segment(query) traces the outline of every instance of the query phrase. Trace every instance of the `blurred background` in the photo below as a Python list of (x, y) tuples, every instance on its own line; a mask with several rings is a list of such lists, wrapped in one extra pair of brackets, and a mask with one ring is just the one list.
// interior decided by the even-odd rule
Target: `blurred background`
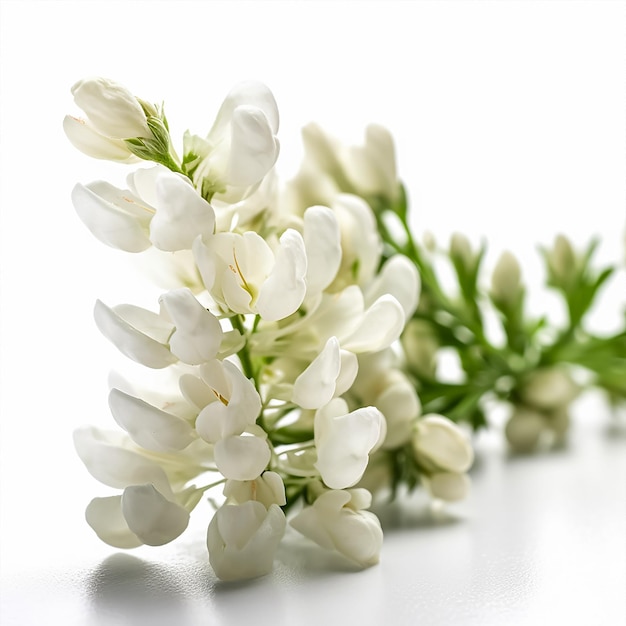
[[(77, 460), (71, 441), (72, 429), (84, 423), (112, 426), (107, 406), (107, 375), (123, 361), (96, 329), (91, 314), (96, 297), (111, 305), (126, 301), (154, 308), (160, 289), (145, 282), (130, 255), (103, 247), (80, 223), (69, 200), (73, 184), (103, 178), (122, 186), (127, 168), (93, 160), (75, 151), (61, 131), (65, 113), (78, 113), (69, 90), (77, 79), (97, 74), (117, 80), (146, 101), (164, 102), (174, 139), (188, 129), (199, 134), (207, 132), (224, 97), (234, 83), (246, 79), (264, 80), (274, 92), (281, 114), (279, 173), (288, 178), (296, 172), (301, 156), (300, 127), (313, 120), (347, 143), (361, 142), (364, 126), (373, 121), (388, 126), (396, 139), (399, 174), (407, 186), (416, 233), (430, 231), (443, 247), (454, 231), (464, 232), (476, 246), (483, 237), (489, 242), (488, 268), (506, 248), (518, 256), (531, 291), (531, 307), (561, 313), (543, 289), (537, 244), (549, 245), (557, 233), (565, 233), (580, 247), (594, 235), (601, 239), (598, 262), (624, 262), (626, 210), (626, 5), (622, 2), (391, 2), (167, 2), (75, 2), (3, 0), (0, 6), (0, 305), (0, 428), (2, 567), (16, 571), (107, 556), (112, 549), (100, 544), (83, 520), (83, 509), (100, 488)], [(593, 318), (598, 330), (615, 327), (626, 286), (613, 284)], [(36, 560), (24, 558), (25, 545)]]

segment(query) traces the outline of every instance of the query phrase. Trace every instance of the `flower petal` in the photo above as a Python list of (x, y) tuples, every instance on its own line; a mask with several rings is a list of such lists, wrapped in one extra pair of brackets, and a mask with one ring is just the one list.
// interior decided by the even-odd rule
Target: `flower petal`
[(317, 409), (328, 403), (335, 393), (337, 379), (339, 375), (341, 366), (341, 359), (339, 343), (336, 337), (330, 337), (321, 352), (297, 378), (294, 384), (292, 400), (304, 409)]
[(186, 448), (194, 439), (191, 426), (185, 421), (171, 414), (161, 410), (136, 397), (114, 388), (109, 392), (109, 404), (113, 417), (120, 426), (129, 433), (130, 437), (140, 446), (148, 450), (159, 452), (174, 452)]
[(378, 352), (390, 346), (400, 335), (404, 327), (405, 320), (404, 311), (396, 299), (389, 295), (384, 295), (379, 298), (366, 310), (357, 327), (342, 343), (342, 347), (355, 353), (370, 352)]
[(153, 546), (162, 545), (171, 541), (177, 537), (187, 528), (189, 521), (189, 513), (179, 505), (167, 499), (151, 484), (129, 486), (125, 489), (121, 498), (122, 511), (130, 529), (143, 543)]
[(226, 177), (227, 184), (239, 187), (245, 187), (254, 185), (262, 180), (276, 162), (279, 151), (279, 145), (268, 120), (265, 114), (258, 108), (247, 105), (243, 105), (234, 109), (231, 124), (231, 140)]
[(93, 158), (120, 162), (125, 163), (133, 163), (139, 161), (137, 157), (131, 153), (123, 140), (113, 138), (105, 136), (98, 132), (88, 120), (80, 119), (69, 115), (64, 118), (63, 127), (66, 135), (73, 146), (85, 154)]
[(270, 321), (277, 321), (287, 317), (296, 311), (303, 302), (306, 291), (306, 283), (307, 261), (304, 243), (301, 235), (293, 229), (287, 229), (280, 238), (280, 246), (276, 252), (274, 268), (261, 287), (256, 305), (257, 310), (263, 319)]
[(311, 295), (322, 291), (332, 283), (340, 266), (342, 254), (340, 231), (338, 222), (332, 210), (326, 207), (314, 206), (307, 209), (304, 214), (304, 237), (307, 259), (307, 272), (306, 276), (307, 294)]
[(254, 436), (231, 436), (218, 441), (215, 445), (214, 452), (215, 462), (219, 470), (226, 478), (243, 481), (256, 479), (266, 469), (271, 457), (269, 446), (265, 440)]
[(180, 176), (171, 172), (164, 171), (157, 176), (156, 183), (156, 198), (155, 207), (157, 211), (150, 225), (150, 238), (155, 247), (167, 251), (174, 251), (186, 249), (191, 249), (195, 238), (199, 235), (207, 237), (212, 236), (215, 225), (215, 217), (213, 209), (210, 204), (200, 196), (192, 186)]
[[(125, 355), (135, 361), (151, 368), (158, 369), (166, 367), (178, 360), (167, 347), (136, 328), (129, 323), (118, 314), (117, 308), (111, 309), (98, 300), (94, 308), (94, 317), (97, 326), (104, 336), (108, 339)], [(155, 322), (158, 317), (153, 313), (154, 318), (150, 318)], [(146, 314), (151, 313), (146, 310)]]
[(79, 217), (95, 237), (108, 246), (130, 252), (140, 252), (150, 247), (151, 243), (147, 233), (147, 226), (152, 215), (148, 210), (139, 212), (141, 205), (131, 193), (126, 194), (122, 191), (103, 181), (96, 181), (87, 186), (77, 184), (72, 191), (71, 200)]
[(318, 457), (316, 465), (325, 484), (334, 489), (342, 489), (356, 484), (363, 474), (367, 466), (370, 452), (378, 443), (385, 419), (377, 408), (371, 407), (360, 408), (350, 413), (342, 413), (347, 408), (344, 401), (333, 400), (325, 407), (316, 412), (314, 428)]
[(165, 307), (176, 328), (169, 340), (170, 351), (185, 363), (196, 365), (214, 359), (219, 349), (223, 335), (222, 329), (218, 319), (200, 304), (191, 291), (185, 288), (170, 291), (161, 297), (160, 301)]
[(123, 515), (121, 505), (121, 495), (101, 498), (94, 498), (87, 507), (85, 514), (86, 521), (96, 533), (100, 539), (109, 545), (123, 549), (131, 549), (139, 546), (143, 543), (130, 529)]
[(78, 428), (74, 433), (74, 444), (79, 457), (93, 477), (104, 484), (114, 488), (124, 488), (131, 485), (151, 483), (162, 493), (172, 497), (171, 487), (164, 470), (154, 462), (137, 453), (123, 447), (126, 438), (120, 438), (119, 433), (111, 433), (92, 427)]

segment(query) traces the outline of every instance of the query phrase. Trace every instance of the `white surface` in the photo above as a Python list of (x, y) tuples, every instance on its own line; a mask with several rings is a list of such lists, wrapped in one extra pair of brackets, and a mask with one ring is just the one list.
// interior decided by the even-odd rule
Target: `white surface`
[(177, 546), (124, 553), (109, 549), (110, 556), (94, 558), (94, 537), (80, 548), (66, 544), (68, 558), (37, 566), (37, 553), (26, 544), (19, 547), (22, 558), (33, 559), (23, 574), (4, 571), (0, 612), (3, 626), (62, 624), (69, 626), (199, 626), (205, 624), (238, 625), (250, 622), (279, 626), (351, 623), (367, 625), (388, 624), (476, 625), (485, 626), (551, 624), (615, 626), (626, 622), (626, 430), (610, 430), (611, 421), (599, 413), (597, 401), (578, 421), (568, 448), (537, 456), (509, 457), (494, 434), (480, 439), (472, 494), (465, 503), (433, 511), (417, 498), (378, 508), (386, 532), (381, 564), (359, 573), (295, 535), (289, 537), (279, 552), (273, 575), (233, 586), (217, 582), (207, 562), (200, 529)]
[[(365, 124), (374, 121), (387, 125), (396, 137), (400, 172), (409, 189), (417, 231), (431, 230), (444, 245), (454, 229), (490, 241), (489, 265), (505, 247), (519, 255), (532, 288), (540, 280), (535, 247), (564, 230), (580, 245), (595, 233), (603, 238), (599, 257), (608, 262), (623, 257), (626, 154), (626, 4), (622, 2), (67, 2), (1, 1), (0, 6), (0, 325), (0, 499), (2, 624), (174, 624), (202, 623), (239, 624), (249, 615), (261, 623), (380, 622), (446, 624), (624, 623), (626, 495), (623, 441), (604, 438), (605, 416), (600, 409), (587, 414), (571, 451), (538, 458), (507, 460), (497, 445), (474, 472), (476, 489), (469, 501), (448, 511), (458, 520), (447, 523), (405, 513), (387, 531), (381, 566), (356, 574), (332, 571), (313, 551), (283, 549), (275, 575), (241, 588), (216, 587), (202, 548), (205, 521), (196, 516), (197, 529), (175, 546), (108, 559), (115, 551), (99, 543), (82, 519), (86, 502), (102, 492), (78, 461), (71, 445), (71, 430), (82, 423), (112, 424), (106, 405), (106, 376), (123, 361), (96, 331), (91, 314), (94, 299), (154, 306), (160, 290), (142, 285), (130, 257), (99, 245), (79, 222), (68, 199), (73, 184), (103, 177), (121, 184), (126, 169), (85, 158), (70, 146), (60, 129), (64, 114), (75, 111), (69, 89), (78, 78), (95, 73), (115, 78), (147, 100), (165, 101), (174, 136), (207, 130), (225, 93), (236, 81), (255, 77), (271, 85), (281, 110), (281, 173), (295, 173), (300, 153), (299, 127), (314, 119), (345, 140), (359, 141)], [(595, 324), (603, 330), (615, 324), (618, 313), (615, 296), (598, 309)], [(533, 305), (551, 308), (555, 302), (539, 291)]]

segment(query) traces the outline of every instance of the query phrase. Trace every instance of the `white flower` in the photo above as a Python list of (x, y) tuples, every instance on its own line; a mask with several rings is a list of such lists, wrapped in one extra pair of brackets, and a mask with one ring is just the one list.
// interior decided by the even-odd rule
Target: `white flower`
[(200, 237), (195, 241), (193, 248), (198, 267), (207, 290), (226, 309), (242, 314), (257, 313), (265, 320), (276, 321), (287, 317), (296, 311), (303, 302), (306, 292), (306, 282), (307, 262), (304, 242), (301, 235), (293, 229), (288, 229), (281, 236), (276, 251), (272, 250), (266, 241), (255, 232), (249, 231), (242, 235), (233, 233), (220, 233), (204, 241)]
[(291, 525), (298, 531), (326, 549), (335, 550), (362, 567), (368, 567), (378, 563), (383, 536), (379, 520), (372, 512), (362, 510), (369, 507), (371, 503), (371, 494), (363, 488), (344, 491), (328, 491), (319, 496), (311, 506), (305, 508), (290, 521)]
[(473, 450), (467, 438), (457, 426), (447, 418), (437, 415), (426, 415), (416, 423), (412, 442), (414, 451), (419, 462), (425, 466), (427, 470), (447, 471), (458, 473), (465, 473), (471, 465), (474, 457)]
[(210, 562), (217, 576), (221, 579), (227, 581), (247, 579), (265, 575), (271, 571), (275, 552), (282, 538), (286, 525), (285, 515), (277, 504), (270, 505), (269, 509), (259, 502), (251, 500), (237, 505), (227, 504), (218, 509), (208, 526), (207, 541)]
[[(174, 492), (171, 482), (163, 468), (155, 460), (142, 455), (138, 449), (133, 449), (125, 437), (94, 428), (81, 428), (74, 432), (74, 444), (79, 456), (91, 474), (105, 485), (124, 490), (122, 495), (94, 499), (87, 508), (86, 515), (87, 521), (102, 540), (117, 547), (127, 548), (142, 544), (159, 545), (173, 540), (186, 529), (189, 518), (189, 511), (194, 508), (199, 499), (199, 492), (193, 488), (185, 490), (178, 486)], [(190, 459), (185, 457), (166, 456), (167, 462), (181, 485), (198, 472), (198, 468), (189, 463)], [(184, 467), (181, 473), (173, 468)]]
[(261, 399), (252, 382), (230, 361), (213, 360), (200, 367), (201, 382), (190, 375), (182, 376), (181, 381), (181, 391), (190, 401), (201, 409), (196, 421), (196, 431), (206, 442), (215, 443), (227, 437), (240, 434), (255, 422), (261, 411)]
[(97, 131), (106, 136), (121, 139), (137, 138), (141, 137), (151, 138), (152, 134), (148, 126), (146, 115), (140, 103), (125, 87), (111, 80), (100, 77), (94, 77), (81, 80), (74, 84), (71, 90), (76, 103), (85, 113)]
[(211, 205), (201, 198), (187, 180), (163, 167), (137, 170), (127, 178), (130, 190), (122, 190), (100, 180), (86, 185), (77, 184), (72, 193), (72, 202), (79, 217), (95, 237), (107, 245), (130, 252), (140, 252), (153, 245), (161, 250), (169, 251), (190, 250), (197, 235), (211, 236), (214, 230), (215, 216)]
[(337, 398), (316, 412), (314, 425), (315, 443), (318, 457), (316, 465), (325, 484), (334, 489), (341, 489), (352, 486), (358, 482), (366, 468), (370, 453), (384, 437), (385, 427), (384, 418), (378, 409), (371, 407), (366, 407), (350, 412), (344, 399)]
[(71, 143), (82, 152), (94, 158), (130, 163), (139, 160), (133, 154), (124, 140), (138, 138), (150, 139), (154, 136), (147, 123), (147, 117), (141, 104), (126, 88), (115, 82), (104, 78), (97, 77), (78, 81), (72, 88), (72, 94), (77, 105), (85, 112), (87, 119), (66, 116), (63, 123), (64, 130)]
[(168, 314), (157, 314), (140, 307), (124, 304), (109, 308), (100, 301), (95, 302), (94, 317), (99, 330), (126, 356), (148, 367), (159, 369), (165, 367), (179, 360), (193, 365), (214, 359), (220, 347), (223, 335), (219, 321), (199, 303), (187, 288), (171, 291), (161, 297), (161, 301)]
[(237, 85), (229, 92), (218, 113), (215, 122), (206, 139), (186, 134), (185, 139), (185, 157), (195, 156), (197, 160), (193, 175), (194, 183), (203, 196), (228, 193), (229, 189), (244, 189), (234, 195), (226, 196), (231, 202), (239, 200), (248, 188), (256, 186), (275, 164), (279, 151), (279, 143), (276, 137), (279, 121), (276, 103), (270, 90), (260, 82), (249, 81)]

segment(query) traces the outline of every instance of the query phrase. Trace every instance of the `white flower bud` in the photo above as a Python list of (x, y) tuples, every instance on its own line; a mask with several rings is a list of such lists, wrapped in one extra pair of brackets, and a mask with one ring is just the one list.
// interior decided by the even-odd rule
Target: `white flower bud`
[(527, 452), (533, 450), (537, 445), (542, 434), (545, 430), (546, 426), (546, 421), (545, 417), (536, 411), (525, 407), (516, 407), (505, 428), (505, 435), (511, 446), (515, 449), (521, 452)]
[(242, 580), (265, 575), (271, 571), (275, 552), (282, 538), (286, 525), (285, 515), (278, 505), (272, 504), (267, 510), (261, 502), (248, 501), (238, 505), (227, 504), (218, 509), (208, 526), (207, 541), (210, 562), (217, 576), (224, 581)]
[(71, 89), (76, 103), (86, 114), (90, 121), (98, 132), (108, 137), (120, 139), (141, 138), (151, 138), (152, 134), (147, 124), (147, 118), (138, 100), (123, 86), (113, 81), (99, 77), (80, 80)]
[(520, 391), (523, 402), (531, 406), (544, 411), (551, 411), (566, 406), (576, 398), (580, 390), (566, 371), (558, 367), (539, 369), (529, 375), (524, 381)]
[(431, 468), (441, 471), (460, 473), (466, 472), (472, 464), (474, 456), (472, 447), (467, 438), (459, 428), (447, 418), (437, 415), (427, 415), (418, 421), (416, 425), (412, 443), (418, 461)]
[(456, 259), (468, 270), (473, 267), (476, 260), (475, 254), (467, 237), (460, 233), (456, 232), (452, 234), (450, 242), (450, 256), (455, 259)]
[(551, 275), (551, 281), (557, 285), (566, 288), (570, 287), (575, 279), (578, 268), (578, 259), (571, 243), (564, 235), (560, 234), (555, 237), (553, 248), (546, 253), (549, 271)]
[(506, 251), (500, 256), (492, 275), (492, 281), (491, 296), (497, 304), (508, 306), (514, 306), (518, 299), (522, 289), (521, 280), (521, 268), (516, 258), (510, 252)]

